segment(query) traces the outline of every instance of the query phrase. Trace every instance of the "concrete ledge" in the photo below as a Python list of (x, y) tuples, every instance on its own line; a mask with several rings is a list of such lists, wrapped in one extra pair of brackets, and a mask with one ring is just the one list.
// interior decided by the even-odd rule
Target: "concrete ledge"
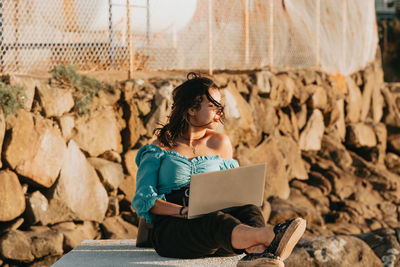
[(237, 262), (242, 256), (242, 255), (231, 257), (220, 257), (185, 260), (180, 259), (160, 257), (154, 249), (140, 248), (136, 248), (136, 239), (132, 239), (128, 240), (88, 240), (81, 242), (78, 246), (68, 253), (53, 265), (54, 267), (79, 266), (85, 267), (90, 266), (174, 266), (236, 266)]

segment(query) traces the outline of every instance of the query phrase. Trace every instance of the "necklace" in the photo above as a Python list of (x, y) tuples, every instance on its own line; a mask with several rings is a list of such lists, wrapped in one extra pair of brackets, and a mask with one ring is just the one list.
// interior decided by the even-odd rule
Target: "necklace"
[(198, 141), (202, 139), (206, 135), (205, 133), (202, 137), (195, 139), (191, 139), (183, 137), (182, 138), (188, 141), (189, 141), (189, 146), (191, 149), (194, 155), (197, 155), (196, 150), (197, 144), (198, 146)]

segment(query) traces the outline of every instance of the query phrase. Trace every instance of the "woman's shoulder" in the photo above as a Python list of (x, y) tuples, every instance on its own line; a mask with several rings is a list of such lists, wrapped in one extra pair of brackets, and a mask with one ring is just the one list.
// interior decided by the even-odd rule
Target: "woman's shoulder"
[(158, 146), (152, 143), (151, 144), (145, 145), (141, 147), (137, 153), (136, 158), (136, 163), (139, 165), (140, 162), (146, 157), (156, 158), (159, 159), (163, 156), (164, 152), (165, 151)]
[(209, 143), (212, 148), (217, 151), (218, 155), (219, 155), (223, 158), (227, 158), (228, 159), (232, 158), (232, 145), (229, 137), (225, 134), (217, 132), (212, 131), (208, 131), (209, 137)]

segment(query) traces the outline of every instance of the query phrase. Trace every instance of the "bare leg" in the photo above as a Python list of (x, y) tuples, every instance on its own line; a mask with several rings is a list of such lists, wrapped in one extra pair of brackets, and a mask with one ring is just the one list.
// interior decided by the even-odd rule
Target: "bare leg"
[(258, 252), (262, 248), (261, 245), (267, 247), (273, 240), (275, 235), (272, 226), (268, 226), (260, 228), (257, 228), (241, 224), (233, 228), (231, 239), (232, 247), (236, 249), (248, 249), (252, 252)]

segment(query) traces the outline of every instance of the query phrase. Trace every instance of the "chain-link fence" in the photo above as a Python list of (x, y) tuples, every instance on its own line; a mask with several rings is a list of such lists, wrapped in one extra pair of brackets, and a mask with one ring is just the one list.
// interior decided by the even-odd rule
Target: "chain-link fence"
[(364, 66), (373, 59), (376, 51), (377, 41), (374, 0), (171, 0), (0, 0), (0, 72), (29, 72), (37, 70), (48, 70), (53, 66), (59, 64), (72, 64), (83, 70), (176, 70), (196, 69), (201, 70), (241, 70), (261, 68), (267, 66), (279, 68), (292, 68), (315, 67), (333, 73), (350, 73)]

